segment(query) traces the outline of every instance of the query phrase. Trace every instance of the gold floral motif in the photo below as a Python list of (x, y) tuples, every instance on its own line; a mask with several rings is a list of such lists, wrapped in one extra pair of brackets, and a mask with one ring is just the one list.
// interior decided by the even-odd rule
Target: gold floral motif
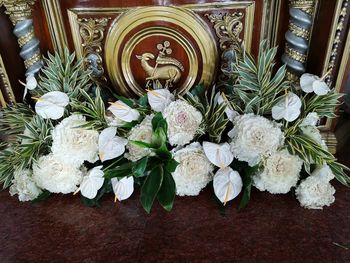
[(82, 55), (85, 60), (85, 66), (93, 71), (93, 76), (98, 79), (99, 78), (104, 81), (107, 79), (103, 76), (104, 72), (102, 54), (103, 48), (102, 48), (104, 37), (104, 32), (110, 18), (78, 18), (79, 32), (82, 39)]
[(294, 49), (293, 49), (287, 44), (285, 48), (285, 53), (291, 58), (302, 63), (305, 63), (307, 59), (307, 55), (301, 53)]
[(240, 12), (236, 13), (237, 12), (230, 14), (206, 14), (206, 15), (214, 25), (214, 28), (216, 32), (217, 37), (219, 38), (220, 48), (222, 51), (232, 46), (242, 42), (240, 35), (243, 29), (243, 25), (242, 21), (244, 14)]
[[(0, 56), (0, 86), (1, 88), (1, 83), (4, 88), (3, 92), (0, 88), (0, 106), (5, 107), (7, 103), (10, 105), (14, 104), (16, 102), (15, 99), (8, 76), (6, 72), (6, 71), (1, 55)], [(5, 94), (2, 93), (4, 92)]]
[(309, 15), (313, 15), (313, 14), (315, 10), (315, 0), (295, 0), (290, 2), (290, 7), (293, 8), (300, 9), (305, 12), (309, 14)]
[(307, 40), (309, 40), (309, 38), (310, 32), (307, 30), (303, 28), (298, 26), (295, 24), (291, 22), (289, 24), (289, 30), (295, 35), (299, 37), (301, 37)]

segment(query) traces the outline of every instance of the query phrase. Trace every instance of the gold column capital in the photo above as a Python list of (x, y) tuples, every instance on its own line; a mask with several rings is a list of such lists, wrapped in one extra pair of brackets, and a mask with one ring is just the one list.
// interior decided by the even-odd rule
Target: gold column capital
[(0, 0), (0, 6), (4, 5), (6, 9), (5, 14), (9, 15), (10, 19), (14, 26), (18, 22), (26, 19), (30, 19), (31, 17), (31, 7), (35, 2), (35, 0)]

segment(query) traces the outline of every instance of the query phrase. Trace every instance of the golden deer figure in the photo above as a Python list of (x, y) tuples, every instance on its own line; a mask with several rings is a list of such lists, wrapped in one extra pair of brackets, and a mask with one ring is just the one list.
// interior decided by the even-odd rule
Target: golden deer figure
[[(181, 63), (177, 60), (173, 58), (168, 57), (158, 56), (156, 60), (156, 65), (157, 66), (153, 67), (147, 63), (151, 59), (155, 59), (155, 56), (151, 53), (145, 53), (140, 56), (139, 55), (135, 56), (141, 61), (141, 65), (148, 77), (146, 79), (147, 81), (152, 80), (166, 80), (165, 86), (171, 87), (174, 83), (178, 82), (181, 77), (181, 73), (184, 69)], [(162, 64), (165, 66), (158, 67), (158, 64)]]

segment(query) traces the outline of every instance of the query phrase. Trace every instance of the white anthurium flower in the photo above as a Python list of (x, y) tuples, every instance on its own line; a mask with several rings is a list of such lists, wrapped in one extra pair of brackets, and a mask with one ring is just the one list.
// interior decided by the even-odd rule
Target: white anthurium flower
[(83, 196), (87, 198), (91, 199), (95, 198), (99, 189), (103, 186), (104, 180), (104, 172), (100, 169), (102, 169), (102, 166), (97, 166), (92, 169), (88, 172), (86, 176), (83, 177), (83, 180), (79, 187), (74, 194), (78, 193), (80, 191)]
[(312, 74), (306, 73), (300, 77), (300, 86), (303, 91), (307, 93), (315, 92), (318, 95), (326, 95), (330, 90), (330, 89), (327, 84), (322, 80), (325, 78), (320, 78), (317, 76)]
[(284, 119), (289, 122), (291, 122), (295, 120), (299, 117), (302, 104), (300, 98), (295, 94), (291, 92), (289, 92), (285, 97), (285, 98), (280, 101), (274, 106), (272, 108), (272, 117), (276, 120)]
[(23, 98), (24, 99), (26, 95), (28, 90), (34, 90), (37, 86), (37, 81), (34, 75), (35, 74), (31, 74), (26, 77), (26, 83), (24, 83), (21, 81), (19, 81), (21, 85), (22, 84), (25, 88)]
[(233, 154), (230, 150), (230, 145), (227, 143), (217, 144), (209, 142), (203, 142), (203, 146), (204, 152), (209, 161), (215, 165), (220, 168), (224, 168), (230, 165), (234, 158)]
[(217, 103), (220, 104), (224, 103), (226, 104), (225, 113), (230, 121), (233, 121), (234, 118), (240, 115), (239, 114), (239, 113), (233, 109), (232, 105), (231, 105), (226, 96), (224, 93), (220, 94), (218, 93), (217, 99)]
[(129, 176), (131, 177), (125, 177), (119, 180), (118, 178), (112, 178), (111, 181), (113, 190), (115, 195), (115, 201), (114, 199), (115, 203), (117, 200), (120, 201), (124, 200), (130, 197), (134, 190), (134, 180), (133, 176)]
[(100, 160), (103, 162), (107, 160), (110, 160), (120, 156), (125, 152), (125, 147), (129, 141), (126, 139), (115, 135), (117, 131), (116, 127), (110, 127), (105, 129), (104, 129), (99, 136), (98, 144)]
[(163, 112), (166, 107), (173, 101), (174, 101), (174, 95), (167, 89), (158, 89), (156, 90), (147, 90), (148, 101), (152, 109), (157, 112)]
[(233, 199), (238, 196), (242, 189), (243, 185), (242, 179), (241, 178), (238, 172), (229, 167), (227, 167), (223, 169), (219, 169), (214, 176), (213, 183), (214, 190), (215, 194), (220, 201), (225, 205), (229, 201)]
[(67, 94), (59, 91), (53, 91), (45, 94), (39, 98), (32, 98), (38, 101), (36, 102), (35, 106), (35, 110), (38, 115), (45, 119), (51, 119), (55, 120), (59, 119), (64, 115), (64, 111), (65, 107), (69, 104), (69, 98)]
[(140, 115), (138, 111), (132, 108), (120, 100), (117, 101), (109, 104), (111, 104), (111, 106), (107, 109), (110, 110), (114, 115), (114, 116), (123, 121), (127, 122), (131, 122), (139, 119)]

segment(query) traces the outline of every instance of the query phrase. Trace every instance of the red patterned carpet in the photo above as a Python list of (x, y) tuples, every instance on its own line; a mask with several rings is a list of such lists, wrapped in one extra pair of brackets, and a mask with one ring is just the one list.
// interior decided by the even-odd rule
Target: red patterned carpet
[[(158, 204), (154, 207), (151, 215), (147, 215), (138, 202), (139, 194), (135, 193), (132, 198), (121, 204), (114, 204), (112, 195), (104, 199), (101, 208), (86, 208), (80, 201), (78, 196), (55, 196), (40, 204), (21, 203), (4, 191), (0, 193), (0, 262), (125, 262), (306, 262), (350, 262), (350, 190), (336, 183), (336, 203), (322, 211), (302, 209), (292, 195), (272, 195), (255, 191), (248, 207), (243, 212), (237, 212), (237, 201), (230, 204), (226, 211), (225, 215), (221, 215), (212, 197), (212, 191), (208, 189), (195, 198), (177, 198), (172, 213), (166, 213)], [(345, 164), (350, 165), (350, 146), (339, 153), (339, 157)]]

